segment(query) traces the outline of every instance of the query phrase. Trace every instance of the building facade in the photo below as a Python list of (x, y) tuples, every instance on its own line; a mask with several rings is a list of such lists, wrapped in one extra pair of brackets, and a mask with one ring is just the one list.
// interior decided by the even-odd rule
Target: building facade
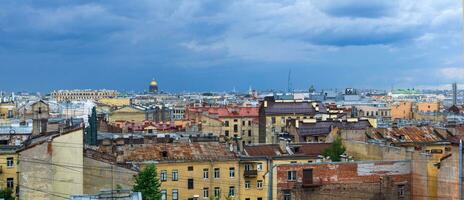
[(78, 101), (93, 100), (97, 100), (107, 98), (114, 98), (118, 96), (118, 92), (114, 90), (59, 90), (51, 93), (52, 98), (56, 100), (57, 101)]

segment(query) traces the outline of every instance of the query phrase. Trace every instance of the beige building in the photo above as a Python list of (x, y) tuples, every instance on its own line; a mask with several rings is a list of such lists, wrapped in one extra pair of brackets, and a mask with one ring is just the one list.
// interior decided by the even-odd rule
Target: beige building
[(17, 109), (14, 103), (10, 102), (6, 103), (4, 102), (0, 102), (0, 119), (9, 119), (17, 117)]
[(430, 112), (435, 113), (440, 111), (441, 104), (439, 103), (441, 102), (420, 102), (416, 103), (416, 111), (419, 112)]
[(113, 111), (109, 113), (109, 122), (112, 123), (116, 121), (120, 121), (137, 122), (144, 122), (142, 121), (146, 120), (146, 112), (143, 110), (136, 108), (128, 106), (121, 108)]
[(127, 163), (144, 165), (146, 163), (155, 163), (158, 171), (158, 176), (161, 183), (161, 187), (162, 199), (208, 199), (214, 197), (218, 197), (222, 199), (228, 195), (234, 199), (240, 199), (239, 186), (240, 175), (237, 155), (229, 150), (224, 143), (210, 142), (212, 143), (167, 143), (163, 145), (149, 144), (139, 148), (131, 149), (126, 149), (123, 160)]
[(0, 188), (1, 190), (10, 189), (13, 193), (14, 198), (16, 195), (16, 190), (18, 187), (18, 172), (17, 174), (18, 168), (18, 156), (17, 151), (18, 147), (6, 146), (7, 147), (2, 147), (0, 151)]
[(321, 102), (317, 102), (293, 100), (276, 100), (272, 97), (267, 97), (261, 104), (259, 112), (259, 143), (277, 143), (280, 134), (284, 134), (287, 132), (286, 128), (288, 120), (313, 119), (318, 119), (337, 118), (338, 113), (329, 113), (327, 108)]
[(19, 199), (47, 200), (54, 199), (69, 199), (70, 195), (84, 194), (83, 185), (84, 181), (83, 168), (83, 127), (65, 132), (56, 134), (42, 134), (32, 139), (29, 144), (19, 151), (19, 164), (18, 168), (19, 178)]
[(114, 98), (118, 96), (118, 95), (117, 91), (111, 90), (59, 90), (51, 93), (52, 96), (55, 100), (60, 101), (78, 101), (93, 100), (97, 100), (107, 98)]
[(413, 102), (405, 101), (400, 101), (402, 102), (397, 102), (392, 105), (391, 106), (391, 118), (394, 119), (412, 119), (413, 117)]
[(224, 137), (230, 139), (238, 139), (241, 145), (242, 146), (246, 144), (258, 143), (258, 107), (246, 107), (229, 106), (225, 107), (202, 107), (194, 109), (189, 109), (189, 115), (193, 121), (198, 120), (197, 124), (199, 124), (201, 133), (212, 134), (216, 136)]

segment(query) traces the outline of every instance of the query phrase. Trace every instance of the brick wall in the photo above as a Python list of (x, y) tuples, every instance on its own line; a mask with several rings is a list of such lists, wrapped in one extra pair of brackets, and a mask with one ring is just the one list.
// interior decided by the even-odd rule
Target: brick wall
[[(339, 163), (317, 163), (299, 164), (277, 165), (277, 199), (283, 199), (284, 193), (289, 193), (292, 199), (388, 199), (410, 199), (409, 191), (411, 179), (411, 163), (408, 161), (380, 161), (376, 162), (361, 162)], [(313, 179), (313, 185), (303, 185), (303, 169), (312, 169)], [(288, 181), (288, 171), (296, 171), (296, 181)], [(400, 197), (398, 194), (399, 188), (404, 188), (404, 196)]]

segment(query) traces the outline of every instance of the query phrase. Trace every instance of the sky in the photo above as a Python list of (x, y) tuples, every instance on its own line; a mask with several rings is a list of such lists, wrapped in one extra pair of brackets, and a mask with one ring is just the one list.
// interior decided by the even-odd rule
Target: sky
[(317, 89), (342, 88), (348, 87), (389, 89), (394, 88), (446, 88), (452, 82), (464, 83), (464, 65), (462, 33), (462, 6), (459, 0), (342, 0), (233, 0), (130, 0), (63, 0), (59, 1), (33, 0), (2, 0), (0, 8), (0, 91), (34, 91), (47, 92), (58, 89), (114, 89), (124, 91), (145, 91), (151, 79), (156, 78), (161, 90), (169, 92), (196, 91), (246, 91), (249, 87), (262, 90), (272, 89), (283, 90), (287, 88), (289, 70), (293, 89), (308, 89), (312, 84)]

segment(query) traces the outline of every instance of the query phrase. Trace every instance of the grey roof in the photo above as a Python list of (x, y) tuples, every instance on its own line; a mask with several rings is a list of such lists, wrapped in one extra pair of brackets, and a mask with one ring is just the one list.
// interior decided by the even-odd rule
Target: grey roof
[(269, 102), (267, 107), (265, 108), (264, 109), (265, 114), (269, 115), (278, 114), (305, 114), (314, 115), (318, 113), (324, 113), (326, 112), (326, 108), (322, 103), (318, 102), (317, 103), (319, 107), (320, 111), (316, 111), (311, 102)]
[(0, 134), (31, 134), (32, 132), (32, 127), (28, 126), (18, 127), (2, 126), (4, 127), (0, 127)]
[(298, 132), (300, 136), (316, 135), (325, 135), (330, 133), (332, 127), (334, 128), (336, 127), (343, 130), (362, 130), (371, 127), (370, 123), (366, 120), (361, 120), (357, 122), (337, 121), (319, 121), (315, 123), (301, 123), (298, 129)]

